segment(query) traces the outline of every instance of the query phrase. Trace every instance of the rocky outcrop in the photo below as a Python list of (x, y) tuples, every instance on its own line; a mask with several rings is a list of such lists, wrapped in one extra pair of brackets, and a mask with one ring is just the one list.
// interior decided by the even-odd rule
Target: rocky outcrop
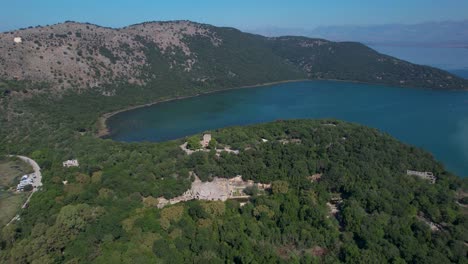
[[(188, 37), (199, 36), (208, 39), (214, 47), (221, 45), (222, 41), (207, 26), (187, 21), (174, 21), (172, 22), (153, 22), (140, 24), (118, 29), (102, 27), (90, 24), (71, 22), (42, 27), (31, 28), (0, 34), (0, 78), (37, 81), (46, 81), (51, 83), (59, 89), (66, 89), (74, 87), (81, 89), (99, 87), (120, 80), (124, 80), (129, 83), (144, 84), (147, 76), (143, 76), (142, 70), (148, 61), (147, 55), (144, 51), (146, 45), (153, 45), (159, 49), (162, 54), (173, 55), (174, 51), (181, 50), (185, 58), (182, 66), (189, 72), (197, 60), (196, 54), (191, 51), (185, 40)], [(173, 62), (171, 66), (175, 66)]]

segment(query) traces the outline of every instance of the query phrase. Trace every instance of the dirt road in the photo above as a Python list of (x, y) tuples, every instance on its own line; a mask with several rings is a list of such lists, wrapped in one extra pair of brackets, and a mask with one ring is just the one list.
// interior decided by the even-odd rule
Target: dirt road
[[(35, 177), (33, 177), (33, 184), (32, 182), (33, 189), (25, 202), (22, 206), (23, 209), (26, 208), (32, 196), (35, 192), (39, 190), (39, 189), (42, 185), (42, 175), (40, 170), (41, 170), (37, 162), (30, 158), (25, 156), (13, 155), (9, 155), (9, 157), (16, 157), (27, 163), (32, 166), (32, 167), (34, 171)], [(19, 214), (18, 214), (6, 225), (8, 225), (14, 221), (19, 219)]]

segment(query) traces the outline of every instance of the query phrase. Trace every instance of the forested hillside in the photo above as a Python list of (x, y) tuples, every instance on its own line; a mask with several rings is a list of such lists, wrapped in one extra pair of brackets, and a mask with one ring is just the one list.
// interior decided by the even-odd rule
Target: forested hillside
[[(200, 152), (188, 156), (179, 147), (185, 139), (161, 143), (121, 143), (96, 137), (100, 117), (105, 113), (132, 106), (235, 87), (295, 79), (336, 79), (408, 86), (456, 89), (467, 88), (466, 82), (440, 70), (411, 64), (379, 54), (363, 45), (297, 37), (268, 38), (244, 33), (232, 28), (221, 28), (184, 21), (147, 23), (116, 29), (72, 22), (0, 34), (0, 155), (19, 154), (34, 158), (42, 168), (42, 189), (34, 194), (28, 207), (18, 212), (20, 220), (2, 228), (0, 235), (0, 262), (13, 263), (335, 263), (383, 262), (398, 263), (465, 263), (467, 254), (466, 181), (451, 174), (427, 152), (401, 143), (373, 129), (334, 120), (309, 120), (283, 121), (248, 127), (235, 127), (210, 132), (221, 147), (227, 146), (239, 150), (239, 154)], [(245, 190), (252, 195), (243, 207), (238, 201), (218, 202), (193, 201), (157, 209), (158, 197), (173, 198), (185, 192), (194, 180), (193, 173), (206, 182), (216, 177), (231, 178), (241, 174), (246, 180), (273, 184), (270, 191)], [(433, 172), (438, 178), (435, 184), (405, 174), (408, 169)], [(80, 166), (76, 168), (63, 168), (62, 161), (78, 158)]]
[(193, 93), (205, 90), (214, 90), (279, 81), (298, 79), (334, 79), (396, 85), (402, 86), (447, 89), (468, 89), (468, 82), (447, 72), (429, 67), (415, 65), (395, 58), (380, 54), (362, 44), (350, 42), (333, 42), (325, 40), (301, 37), (287, 37), (271, 38), (245, 33), (233, 28), (225, 28), (185, 21), (172, 21), (170, 22), (149, 22), (116, 29), (87, 24), (72, 22), (0, 33), (0, 78), (7, 80), (46, 82), (52, 87), (47, 93), (60, 94), (66, 91), (80, 92), (91, 89), (103, 96), (114, 96), (120, 92), (115, 88), (118, 84), (144, 86), (159, 89), (155, 84), (177, 84), (177, 90), (189, 90)]
[(275, 53), (297, 65), (307, 73), (309, 78), (314, 79), (327, 79), (350, 80), (399, 86), (444, 88), (459, 87), (465, 87), (459, 79), (440, 70), (427, 66), (418, 66), (408, 62), (397, 59), (393, 57), (381, 54), (363, 44), (355, 42), (332, 42), (321, 40), (314, 40), (301, 37), (279, 37), (269, 43)]
[[(206, 263), (292, 263), (367, 263), (371, 262), (412, 263), (464, 263), (467, 251), (465, 244), (467, 231), (466, 212), (456, 203), (456, 192), (463, 184), (461, 179), (446, 172), (443, 167), (426, 152), (400, 143), (394, 139), (373, 129), (334, 120), (307, 121), (307, 120), (277, 122), (247, 127), (234, 127), (210, 132), (220, 146), (227, 145), (240, 150), (239, 155), (224, 153), (218, 158), (214, 152), (201, 152), (188, 156), (178, 147), (184, 140), (162, 143), (121, 143), (84, 136), (69, 141), (68, 149), (52, 151), (45, 148), (34, 151), (31, 156), (43, 167), (45, 189), (33, 196), (30, 207), (21, 214), (21, 221), (2, 229), (0, 258), (6, 263), (88, 263), (181, 263), (185, 262)], [(179, 195), (190, 186), (189, 172), (194, 172), (205, 181), (215, 177), (233, 177), (240, 174), (246, 179), (272, 183), (272, 190), (263, 194), (250, 189), (252, 197), (244, 207), (237, 201), (219, 202), (192, 201), (159, 209), (155, 207), (158, 196), (169, 198)], [(406, 174), (407, 169), (433, 172), (438, 178), (435, 184)], [(62, 158), (80, 159), (80, 168), (65, 169), (61, 165)], [(436, 225), (437, 229), (431, 229), (430, 223)], [(332, 203), (337, 210), (332, 212)]]

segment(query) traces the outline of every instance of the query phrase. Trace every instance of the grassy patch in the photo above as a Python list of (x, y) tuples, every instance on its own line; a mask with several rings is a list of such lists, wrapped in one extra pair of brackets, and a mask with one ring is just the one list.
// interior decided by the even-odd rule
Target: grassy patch
[(32, 173), (33, 171), (32, 167), (28, 164), (17, 158), (4, 158), (0, 160), (0, 227), (6, 224), (15, 216), (25, 200), (28, 194), (29, 193), (17, 193), (13, 192), (10, 188), (15, 186), (20, 179), (21, 176), (27, 174)]
[(32, 167), (19, 159), (15, 158), (10, 158), (6, 159), (0, 159), (0, 188), (8, 188), (14, 186), (21, 176), (27, 174), (32, 173), (33, 171)]
[(18, 211), (21, 207), (26, 198), (28, 193), (15, 193), (7, 191), (0, 191), (0, 226), (4, 226), (5, 225), (16, 215)]

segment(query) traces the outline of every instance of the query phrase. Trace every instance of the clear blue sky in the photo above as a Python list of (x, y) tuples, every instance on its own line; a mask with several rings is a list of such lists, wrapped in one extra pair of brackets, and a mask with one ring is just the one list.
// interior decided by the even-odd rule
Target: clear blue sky
[(93, 23), (105, 26), (118, 27), (146, 21), (161, 20), (172, 20), (185, 19), (222, 26), (232, 26), (244, 29), (252, 29), (268, 26), (306, 28), (310, 29), (320, 25), (373, 24), (400, 23), (409, 24), (428, 21), (457, 20), (468, 19), (468, 0), (462, 0), (290, 0), (233, 0), (229, 1), (217, 0), (111, 0), (0, 0), (2, 12), (0, 19), (0, 31), (15, 29), (22, 27), (51, 24), (70, 20)]

